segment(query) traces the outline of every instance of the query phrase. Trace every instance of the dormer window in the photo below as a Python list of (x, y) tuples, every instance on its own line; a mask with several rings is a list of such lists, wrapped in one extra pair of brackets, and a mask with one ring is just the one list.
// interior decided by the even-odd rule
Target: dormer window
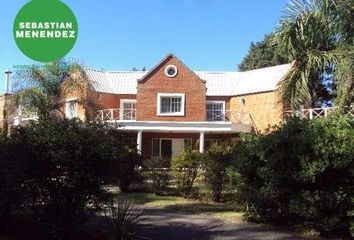
[(177, 74), (177, 67), (174, 65), (168, 65), (165, 69), (165, 74), (169, 77), (171, 78), (176, 76)]
[(157, 114), (160, 116), (184, 116), (185, 96), (185, 94), (181, 93), (158, 93), (157, 106)]

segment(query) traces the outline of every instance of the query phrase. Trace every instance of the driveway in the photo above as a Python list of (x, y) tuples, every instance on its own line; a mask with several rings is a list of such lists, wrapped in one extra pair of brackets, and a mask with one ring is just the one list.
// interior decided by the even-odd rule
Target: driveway
[(274, 230), (263, 225), (244, 222), (233, 224), (209, 216), (184, 213), (164, 209), (154, 208), (145, 208), (142, 213), (143, 214), (138, 235), (144, 239), (161, 240), (242, 240), (248, 239), (255, 240), (293, 240), (304, 239), (295, 234)]

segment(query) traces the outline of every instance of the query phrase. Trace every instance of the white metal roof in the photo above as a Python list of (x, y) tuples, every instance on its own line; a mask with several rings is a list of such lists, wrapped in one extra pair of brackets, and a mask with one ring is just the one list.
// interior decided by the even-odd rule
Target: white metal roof
[[(277, 84), (290, 68), (291, 64), (282, 65), (243, 72), (222, 72), (200, 71), (194, 71), (201, 79), (206, 81), (207, 92), (206, 96), (230, 96), (274, 90)], [(140, 71), (108, 71), (96, 70), (88, 68), (85, 68), (85, 72), (95, 91), (102, 92), (120, 94), (137, 94), (137, 81), (143, 77), (148, 72)]]

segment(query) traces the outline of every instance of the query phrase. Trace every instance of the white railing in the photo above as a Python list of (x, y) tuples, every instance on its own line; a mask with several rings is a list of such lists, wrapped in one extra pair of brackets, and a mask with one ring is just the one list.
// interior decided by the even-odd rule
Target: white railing
[[(243, 124), (250, 125), (256, 129), (254, 121), (250, 113), (227, 110), (223, 113), (216, 111), (207, 112), (206, 121), (209, 122), (226, 122), (239, 123)], [(124, 110), (124, 112), (121, 112), (120, 109), (105, 109), (101, 110), (98, 110), (96, 120), (101, 121), (136, 121), (136, 109), (132, 110)]]
[(227, 110), (225, 112), (219, 111), (207, 110), (207, 115), (206, 120), (212, 122), (226, 122), (239, 123), (247, 125), (251, 125), (257, 132), (257, 129), (254, 121), (251, 114), (247, 112), (246, 112)]
[[(285, 111), (284, 114), (284, 119), (287, 119), (295, 116), (304, 119), (313, 119), (326, 117), (331, 113), (339, 109), (337, 108), (339, 107), (325, 107), (321, 108), (318, 108), (304, 109), (292, 111)], [(349, 116), (354, 117), (354, 107), (344, 107), (343, 110), (345, 115)]]
[[(228, 110), (224, 112), (216, 111), (207, 111), (207, 118), (206, 116), (207, 121), (214, 122), (234, 122), (239, 123), (250, 124), (252, 123), (252, 119), (249, 113), (245, 112), (240, 112)], [(102, 110), (98, 110), (97, 114), (97, 118), (102, 121), (128, 120), (135, 120), (136, 118), (136, 110), (124, 110), (124, 112), (121, 112), (120, 109), (104, 109)]]
[(241, 112), (229, 110), (224, 111), (226, 112), (220, 111), (207, 110), (207, 118), (206, 116), (207, 121), (214, 122), (230, 122), (248, 124), (252, 124), (252, 118), (250, 114), (246, 112)]
[(132, 121), (136, 120), (136, 109), (133, 109), (125, 110), (122, 112), (121, 113), (120, 109), (104, 109), (102, 110), (98, 110), (96, 119), (102, 121), (119, 121), (117, 120), (124, 121)]

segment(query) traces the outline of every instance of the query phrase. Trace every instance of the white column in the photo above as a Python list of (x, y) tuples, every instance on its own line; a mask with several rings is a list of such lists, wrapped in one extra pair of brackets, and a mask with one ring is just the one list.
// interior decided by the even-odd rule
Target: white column
[(137, 149), (139, 154), (141, 154), (142, 146), (142, 130), (139, 130), (137, 134)]
[(200, 132), (200, 136), (199, 143), (200, 144), (199, 147), (199, 152), (202, 153), (204, 152), (204, 132)]

